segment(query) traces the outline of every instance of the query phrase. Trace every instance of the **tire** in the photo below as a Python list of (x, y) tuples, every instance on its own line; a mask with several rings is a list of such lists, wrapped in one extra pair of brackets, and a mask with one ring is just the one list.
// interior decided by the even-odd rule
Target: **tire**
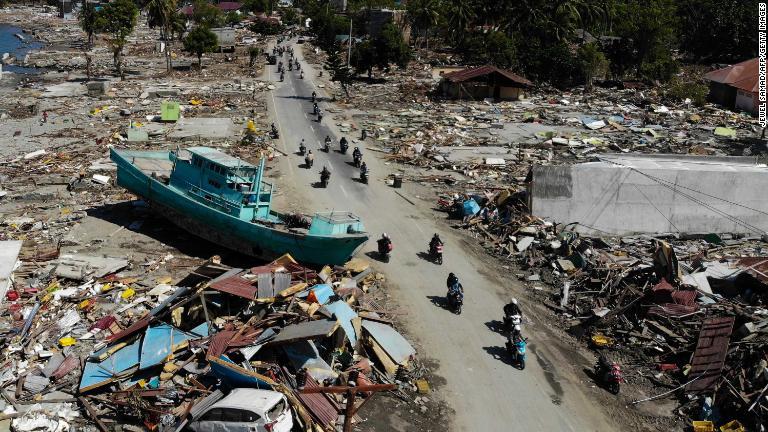
[(519, 358), (519, 364), (520, 370), (524, 370), (525, 368), (525, 359), (523, 358)]
[(443, 261), (442, 256), (442, 254), (438, 254), (440, 255), (437, 255), (436, 262), (438, 265), (442, 265)]
[(613, 382), (609, 384), (609, 389), (612, 394), (617, 395), (619, 394), (620, 390), (620, 383), (616, 382)]

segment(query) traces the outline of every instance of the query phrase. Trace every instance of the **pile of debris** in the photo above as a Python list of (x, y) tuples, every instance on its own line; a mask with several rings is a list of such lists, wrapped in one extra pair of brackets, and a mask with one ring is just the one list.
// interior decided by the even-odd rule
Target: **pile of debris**
[[(175, 283), (146, 277), (147, 267), (137, 268), (124, 259), (68, 254), (51, 261), (49, 267), (25, 278), (13, 277), (22, 242), (6, 241), (0, 250), (0, 332), (4, 355), (0, 383), (3, 399), (0, 423), (16, 431), (65, 429), (93, 423), (101, 430), (138, 430), (139, 424), (152, 430), (179, 430), (192, 424), (204, 428), (213, 415), (230, 415), (227, 394), (240, 395), (239, 408), (257, 412), (254, 423), (262, 413), (259, 409), (270, 410), (265, 421), (294, 422), (307, 431), (335, 431), (343, 423), (346, 431), (362, 420), (354, 414), (375, 392), (386, 391), (407, 402), (414, 402), (413, 392), (428, 393), (429, 385), (415, 359), (416, 349), (392, 327), (392, 322), (373, 295), (383, 285), (383, 276), (372, 271), (367, 262), (355, 258), (342, 267), (325, 267), (319, 271), (304, 267), (286, 255), (266, 265), (245, 269), (227, 267), (215, 256)], [(249, 393), (242, 388), (261, 389), (262, 393)]]
[(446, 210), (463, 219), (461, 226), (474, 232), (489, 253), (516, 266), (519, 278), (530, 290), (531, 297), (538, 298), (560, 318), (559, 322), (570, 333), (582, 339), (597, 351), (631, 368), (625, 375), (629, 385), (644, 393), (643, 385), (656, 389), (659, 394), (633, 402), (640, 403), (659, 398), (677, 396), (682, 401), (679, 412), (694, 420), (721, 424), (734, 420), (758, 430), (768, 412), (768, 244), (765, 237), (741, 237), (734, 235), (664, 236), (589, 237), (581, 235), (570, 226), (562, 226), (526, 214), (524, 193), (504, 190), (500, 192), (447, 197), (442, 200)]

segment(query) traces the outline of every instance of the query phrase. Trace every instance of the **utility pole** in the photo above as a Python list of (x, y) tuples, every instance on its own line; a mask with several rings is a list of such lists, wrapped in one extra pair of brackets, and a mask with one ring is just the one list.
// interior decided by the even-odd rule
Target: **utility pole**
[[(332, 393), (341, 394), (346, 393), (347, 399), (344, 414), (344, 421), (343, 432), (352, 432), (352, 419), (359, 410), (376, 392), (393, 390), (397, 388), (397, 384), (372, 384), (374, 385), (352, 386), (340, 386), (318, 387), (304, 388), (300, 389), (300, 393), (304, 394), (319, 393)], [(355, 408), (355, 397), (357, 392), (370, 392), (359, 405)]]
[(348, 56), (347, 67), (350, 67), (351, 59), (351, 49), (353, 40), (352, 39), (352, 19), (350, 15), (350, 28), (349, 32), (348, 49)]

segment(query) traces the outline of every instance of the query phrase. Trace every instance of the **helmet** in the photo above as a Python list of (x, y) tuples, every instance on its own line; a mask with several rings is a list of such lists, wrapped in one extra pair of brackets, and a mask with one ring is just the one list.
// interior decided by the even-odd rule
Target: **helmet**
[(517, 299), (515, 298), (514, 297), (511, 301), (511, 303), (517, 305), (518, 303)]
[(382, 236), (383, 238), (387, 238), (388, 239), (389, 237), (387, 233), (383, 233)]
[(455, 277), (455, 274), (451, 272), (450, 274), (449, 272), (449, 277)]
[(514, 330), (518, 332), (522, 331), (521, 330), (521, 326), (519, 325), (515, 325)]

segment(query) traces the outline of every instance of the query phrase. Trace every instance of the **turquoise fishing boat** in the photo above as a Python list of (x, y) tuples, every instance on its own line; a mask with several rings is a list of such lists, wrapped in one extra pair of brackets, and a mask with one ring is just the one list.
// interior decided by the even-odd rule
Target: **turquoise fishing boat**
[(142, 151), (111, 149), (110, 156), (117, 166), (117, 184), (146, 200), (152, 208), (178, 226), (193, 234), (232, 250), (267, 260), (289, 253), (300, 262), (316, 264), (341, 264), (347, 261), (369, 238), (360, 219), (350, 212), (315, 213), (308, 224), (293, 216), (280, 214), (271, 209), (274, 186), (263, 180), (264, 159), (256, 166), (212, 148), (204, 147), (192, 147), (170, 151)]

